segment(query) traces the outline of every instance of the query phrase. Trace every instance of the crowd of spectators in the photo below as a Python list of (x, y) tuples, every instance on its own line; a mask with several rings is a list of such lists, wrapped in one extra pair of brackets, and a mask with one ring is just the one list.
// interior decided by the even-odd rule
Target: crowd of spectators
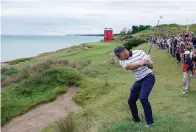
[(194, 35), (190, 33), (186, 33), (184, 34), (179, 34), (175, 36), (166, 35), (154, 36), (150, 36), (149, 39), (150, 42), (156, 44), (160, 47), (161, 50), (166, 50), (172, 57), (176, 58), (178, 65), (178, 66), (182, 66), (182, 70), (184, 74), (184, 84), (183, 93), (187, 93), (190, 89), (190, 76), (195, 77), (196, 77), (196, 35)]

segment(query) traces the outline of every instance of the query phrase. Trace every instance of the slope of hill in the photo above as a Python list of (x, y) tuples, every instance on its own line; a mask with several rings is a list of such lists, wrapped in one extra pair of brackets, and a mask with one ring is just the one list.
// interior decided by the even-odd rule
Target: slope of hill
[[(32, 58), (22, 63), (14, 62), (14, 66), (21, 70), (28, 65), (35, 65), (35, 70), (40, 62), (50, 59), (55, 60), (66, 59), (64, 67), (71, 66), (73, 71), (70, 75), (75, 83), (81, 87), (73, 99), (84, 108), (78, 113), (73, 113), (70, 115), (73, 119), (74, 129), (78, 129), (81, 132), (95, 131), (106, 132), (128, 132), (132, 131), (145, 132), (143, 131), (162, 132), (168, 131), (175, 132), (195, 132), (196, 128), (195, 124), (196, 116), (196, 86), (196, 80), (191, 77), (191, 92), (187, 94), (182, 94), (182, 74), (181, 69), (177, 67), (176, 62), (166, 51), (160, 51), (157, 46), (153, 46), (152, 57), (155, 67), (154, 71), (156, 76), (156, 83), (150, 99), (152, 105), (155, 121), (154, 127), (147, 130), (144, 126), (145, 125), (143, 112), (140, 104), (138, 101), (139, 112), (143, 122), (140, 124), (134, 124), (131, 120), (131, 114), (127, 102), (130, 92), (130, 88), (134, 82), (134, 77), (120, 67), (117, 59), (112, 56), (112, 52), (114, 47), (123, 43), (120, 41), (113, 41), (107, 42), (88, 43), (73, 47), (59, 50), (55, 52), (45, 53)], [(2, 105), (3, 111), (3, 123), (5, 123), (12, 118), (25, 112), (41, 103), (55, 99), (58, 93), (65, 92), (69, 83), (63, 76), (70, 77), (63, 74), (61, 74), (71, 70), (63, 69), (57, 69), (53, 72), (43, 71), (38, 68), (39, 73), (32, 75), (27, 79), (23, 77), (21, 81), (8, 86), (2, 90), (2, 99), (4, 103)], [(152, 34), (153, 30), (148, 29), (142, 32), (135, 34), (139, 36), (143, 35), (146, 36)], [(146, 43), (135, 48), (148, 51), (150, 45)], [(55, 131), (55, 126), (52, 124), (42, 130), (46, 132)], [(84, 60), (90, 62), (87, 65), (80, 67), (85, 64), (71, 63), (69, 65), (69, 61), (80, 62), (78, 61)], [(75, 82), (75, 77), (79, 72), (82, 77), (81, 83)], [(173, 27), (168, 27), (178, 33), (178, 25)], [(179, 30), (183, 31), (187, 28), (181, 25)], [(195, 24), (189, 28), (195, 31)], [(53, 85), (45, 84), (47, 82), (53, 83), (51, 84)], [(20, 93), (23, 92), (27, 92), (26, 94)], [(170, 25), (162, 25), (166, 27)], [(42, 68), (46, 68), (44, 64)], [(53, 76), (47, 76), (51, 74)]]
[[(134, 124), (131, 120), (131, 114), (127, 104), (127, 100), (130, 93), (130, 88), (134, 81), (135, 80), (132, 75), (121, 68), (116, 59), (112, 57), (111, 53), (117, 42), (106, 43), (102, 42), (102, 43), (93, 44), (89, 50), (84, 52), (83, 51), (67, 56), (69, 59), (84, 59), (89, 58), (93, 63), (87, 67), (89, 73), (87, 75), (80, 89), (77, 93), (74, 100), (84, 107), (80, 113), (72, 114), (72, 115), (76, 128), (81, 131), (85, 131), (118, 132), (132, 132), (130, 131), (141, 132), (147, 131), (156, 132), (163, 132), (167, 131), (176, 132), (194, 132), (196, 129), (195, 123), (196, 117), (195, 107), (196, 101), (196, 80), (192, 78), (191, 81), (191, 92), (187, 94), (182, 94), (182, 74), (181, 69), (177, 67), (176, 62), (166, 51), (160, 51), (157, 46), (153, 46), (152, 57), (155, 67), (154, 71), (156, 76), (156, 83), (150, 99), (153, 109), (155, 121), (154, 127), (147, 130), (144, 126), (145, 125), (143, 111), (141, 108), (140, 102), (138, 100), (139, 110), (139, 114), (142, 118), (142, 124)], [(147, 51), (150, 45), (146, 43), (136, 48)], [(51, 125), (44, 129), (44, 131), (53, 131), (53, 126)]]
[[(181, 33), (186, 32), (187, 26), (185, 25), (169, 24), (162, 24), (164, 25), (159, 25), (158, 27), (156, 26), (145, 30), (135, 34), (137, 35), (135, 36), (142, 36), (157, 35), (166, 34), (175, 35)], [(189, 31), (192, 32), (196, 33), (196, 24), (191, 24), (189, 27)], [(159, 29), (157, 30), (154, 29)]]

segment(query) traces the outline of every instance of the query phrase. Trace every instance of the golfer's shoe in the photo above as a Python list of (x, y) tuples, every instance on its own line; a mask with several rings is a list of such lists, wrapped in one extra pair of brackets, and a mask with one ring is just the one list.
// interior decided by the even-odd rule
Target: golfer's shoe
[(146, 124), (145, 127), (148, 128), (152, 127), (152, 126), (154, 122), (150, 124)]
[[(188, 90), (183, 90), (182, 94), (183, 92), (183, 94), (188, 93)], [(184, 86), (183, 89), (185, 88)]]
[(187, 90), (185, 91), (184, 91), (181, 93), (185, 94), (189, 91)]
[(149, 128), (153, 125), (150, 125), (146, 124), (145, 127), (147, 128)]
[(135, 123), (139, 123), (140, 121), (140, 119), (138, 118), (134, 118), (132, 119)]

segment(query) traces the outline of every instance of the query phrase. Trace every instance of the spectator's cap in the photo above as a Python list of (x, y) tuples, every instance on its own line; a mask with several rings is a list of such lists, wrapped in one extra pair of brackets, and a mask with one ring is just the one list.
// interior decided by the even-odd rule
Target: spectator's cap
[(185, 54), (190, 54), (190, 51), (185, 51), (184, 55)]
[(119, 55), (121, 51), (125, 50), (125, 47), (123, 46), (117, 46), (114, 50), (114, 56), (118, 56)]

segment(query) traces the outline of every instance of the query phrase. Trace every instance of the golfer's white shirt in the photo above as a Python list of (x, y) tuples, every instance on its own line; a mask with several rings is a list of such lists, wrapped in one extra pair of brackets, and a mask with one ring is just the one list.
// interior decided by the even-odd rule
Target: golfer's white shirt
[[(132, 56), (131, 56), (127, 59), (121, 60), (119, 61), (120, 65), (124, 68), (126, 68), (127, 64), (133, 63), (139, 61), (140, 61), (144, 58), (147, 58), (148, 56), (144, 51), (140, 50), (135, 50), (133, 51), (132, 52)], [(152, 70), (146, 66), (142, 66), (136, 69), (132, 70), (131, 70), (134, 75), (136, 79), (136, 80), (140, 80), (146, 76), (150, 73), (152, 73)]]

